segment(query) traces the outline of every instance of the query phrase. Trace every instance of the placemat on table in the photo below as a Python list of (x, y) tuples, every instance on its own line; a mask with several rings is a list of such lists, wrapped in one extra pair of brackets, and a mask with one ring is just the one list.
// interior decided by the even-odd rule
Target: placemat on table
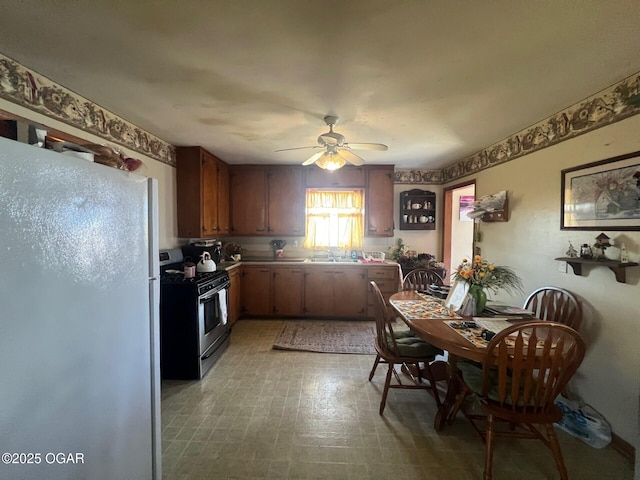
[[(444, 321), (447, 325), (474, 345), (478, 347), (484, 348), (488, 345), (488, 341), (484, 340), (481, 335), (485, 329), (479, 325), (475, 327), (462, 327), (463, 321)], [(514, 346), (516, 342), (507, 337), (506, 344), (510, 346)], [(540, 340), (538, 347), (539, 347), (543, 344)], [(526, 344), (526, 337), (525, 342)]]
[(455, 318), (461, 318), (443, 306), (439, 300), (429, 295), (418, 293), (420, 300), (391, 300), (391, 304), (407, 319), (434, 318), (432, 319)]
[(459, 321), (445, 321), (446, 324), (463, 337), (477, 347), (486, 348), (488, 342), (481, 337), (481, 334), (484, 328), (478, 327), (462, 327), (463, 322)]

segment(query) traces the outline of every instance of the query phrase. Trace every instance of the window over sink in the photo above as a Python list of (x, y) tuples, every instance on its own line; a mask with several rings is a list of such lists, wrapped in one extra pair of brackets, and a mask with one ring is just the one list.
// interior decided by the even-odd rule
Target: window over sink
[(348, 190), (306, 189), (306, 234), (303, 247), (310, 249), (328, 248), (349, 249), (361, 249), (364, 235), (364, 197), (362, 189)]

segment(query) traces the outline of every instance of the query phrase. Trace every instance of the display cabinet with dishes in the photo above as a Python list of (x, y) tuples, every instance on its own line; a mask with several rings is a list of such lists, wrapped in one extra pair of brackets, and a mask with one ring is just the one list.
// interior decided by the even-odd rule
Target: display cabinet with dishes
[(399, 220), (400, 226), (400, 230), (435, 230), (436, 214), (436, 193), (425, 190), (414, 189), (407, 191), (400, 192), (400, 216)]

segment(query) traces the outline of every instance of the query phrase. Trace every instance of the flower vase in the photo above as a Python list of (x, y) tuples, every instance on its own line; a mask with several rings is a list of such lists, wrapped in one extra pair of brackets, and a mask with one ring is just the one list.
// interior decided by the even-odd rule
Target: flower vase
[(472, 285), (469, 289), (469, 294), (475, 301), (475, 314), (480, 314), (484, 309), (486, 304), (487, 298), (486, 293), (482, 287), (478, 285)]

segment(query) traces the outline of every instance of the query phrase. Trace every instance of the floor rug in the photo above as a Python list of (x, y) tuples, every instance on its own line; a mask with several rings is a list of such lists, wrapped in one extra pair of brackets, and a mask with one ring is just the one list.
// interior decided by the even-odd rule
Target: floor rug
[(374, 342), (375, 338), (375, 321), (357, 321), (337, 320), (333, 321), (323, 320), (286, 320), (281, 331), (273, 344), (273, 349), (329, 353), (364, 354), (375, 354)]

